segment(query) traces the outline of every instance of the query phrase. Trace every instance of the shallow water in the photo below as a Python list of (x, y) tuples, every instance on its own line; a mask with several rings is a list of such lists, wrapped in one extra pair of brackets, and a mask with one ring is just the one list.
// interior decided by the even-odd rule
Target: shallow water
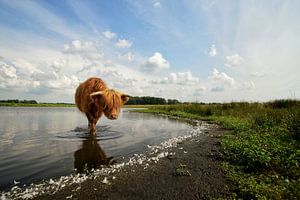
[(28, 184), (73, 173), (75, 168), (80, 172), (87, 168), (92, 168), (117, 161), (125, 157), (125, 159), (136, 153), (140, 153), (144, 152), (148, 145), (156, 145), (167, 139), (187, 134), (192, 128), (189, 124), (159, 116), (129, 112), (128, 109), (123, 109), (118, 119), (113, 121), (107, 119), (103, 117), (98, 121), (97, 132), (97, 138), (90, 138), (88, 134), (87, 123), (87, 118), (75, 108), (11, 107), (0, 107), (0, 189), (5, 190), (16, 184), (21, 185)]

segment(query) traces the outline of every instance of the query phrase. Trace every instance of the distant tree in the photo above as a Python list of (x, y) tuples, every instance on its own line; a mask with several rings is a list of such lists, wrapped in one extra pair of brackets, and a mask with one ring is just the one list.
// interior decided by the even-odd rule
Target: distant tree
[(18, 103), (31, 104), (35, 104), (39, 103), (35, 100), (22, 100), (14, 99), (11, 99), (7, 100), (0, 100), (1, 103)]
[(169, 99), (168, 98), (167, 103), (171, 105), (172, 104), (179, 104), (180, 102), (178, 100), (174, 99)]
[[(128, 103), (127, 101), (126, 105), (164, 105), (168, 103), (168, 101), (166, 99), (162, 98), (146, 96), (139, 97), (137, 96), (132, 96), (134, 97), (130, 97)], [(179, 102), (179, 101), (174, 99), (173, 102), (176, 103), (174, 102)]]
[(37, 104), (37, 101), (35, 100), (22, 100), (24, 101), (19, 101), (20, 103), (29, 104)]

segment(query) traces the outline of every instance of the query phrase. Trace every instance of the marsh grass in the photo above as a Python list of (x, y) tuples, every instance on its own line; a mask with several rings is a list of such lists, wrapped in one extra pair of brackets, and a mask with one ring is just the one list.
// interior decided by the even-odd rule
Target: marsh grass
[(221, 149), (224, 156), (223, 168), (228, 176), (238, 186), (237, 198), (254, 199), (300, 199), (300, 101), (292, 100), (277, 100), (272, 102), (262, 103), (234, 102), (223, 104), (183, 104), (164, 106), (153, 106), (147, 110), (142, 110), (139, 112), (148, 112), (164, 114), (187, 118), (207, 120), (220, 124), (224, 128), (232, 130), (230, 133), (225, 134), (221, 140)]

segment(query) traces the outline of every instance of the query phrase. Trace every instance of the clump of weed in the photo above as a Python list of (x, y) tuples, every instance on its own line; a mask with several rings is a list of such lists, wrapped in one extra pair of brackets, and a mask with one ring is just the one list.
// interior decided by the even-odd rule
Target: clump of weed
[(187, 166), (182, 164), (180, 164), (176, 169), (174, 173), (175, 176), (191, 176), (190, 172), (187, 170)]

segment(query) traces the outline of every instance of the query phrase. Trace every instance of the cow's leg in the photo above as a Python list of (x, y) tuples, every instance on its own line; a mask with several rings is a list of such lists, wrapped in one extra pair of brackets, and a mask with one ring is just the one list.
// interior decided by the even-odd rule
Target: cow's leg
[(100, 117), (98, 116), (96, 116), (92, 118), (91, 127), (90, 131), (91, 130), (90, 132), (94, 135), (96, 135), (96, 127), (97, 121), (98, 121)]
[(96, 122), (92, 121), (94, 122), (91, 122), (90, 130), (90, 134), (94, 136), (96, 135)]
[(95, 119), (90, 113), (86, 113), (86, 116), (88, 120), (88, 124), (89, 132), (91, 135), (95, 135), (96, 131), (96, 123)]
[(91, 116), (87, 113), (86, 112), (86, 116), (88, 120), (88, 127), (90, 130), (91, 122)]
[(93, 105), (91, 105), (91, 108), (88, 113), (89, 117), (88, 116), (89, 120), (90, 130), (90, 134), (95, 136), (96, 134), (96, 124), (100, 117), (101, 117), (101, 112), (100, 114), (97, 110), (97, 107)]

